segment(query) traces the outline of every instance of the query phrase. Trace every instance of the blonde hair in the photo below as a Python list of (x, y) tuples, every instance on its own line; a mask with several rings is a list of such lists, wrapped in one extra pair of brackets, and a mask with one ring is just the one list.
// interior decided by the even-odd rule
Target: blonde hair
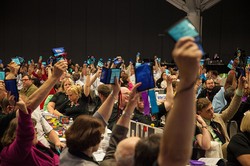
[(77, 94), (80, 98), (81, 96), (82, 89), (81, 86), (77, 85), (72, 85), (72, 86), (68, 88), (66, 93), (70, 90), (72, 93)]
[(240, 127), (240, 130), (243, 132), (250, 132), (250, 111), (247, 111), (245, 114), (245, 115), (242, 119)]
[(64, 93), (65, 92), (64, 85), (68, 80), (71, 84), (72, 85), (74, 85), (74, 81), (70, 78), (64, 78), (61, 82), (61, 89)]

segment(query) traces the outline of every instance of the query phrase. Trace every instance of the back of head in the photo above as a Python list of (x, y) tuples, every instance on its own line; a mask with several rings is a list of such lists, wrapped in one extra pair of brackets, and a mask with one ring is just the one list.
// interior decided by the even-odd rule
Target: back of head
[(106, 97), (109, 97), (107, 96), (111, 93), (111, 89), (108, 85), (104, 84), (100, 84), (97, 89), (98, 93)]
[(139, 166), (152, 166), (153, 164), (157, 159), (159, 153), (161, 136), (163, 136), (160, 134), (153, 134), (148, 137), (140, 140), (137, 144), (135, 148), (134, 163), (134, 165)]
[(125, 139), (120, 142), (119, 143), (117, 147), (116, 151), (114, 155), (116, 160), (117, 166), (133, 166), (134, 164), (134, 157), (135, 147), (137, 143), (140, 139), (139, 137), (130, 137)]
[(14, 140), (16, 136), (16, 129), (18, 124), (18, 120), (19, 119), (15, 118), (11, 120), (7, 129), (7, 131), (6, 129), (1, 140), (1, 144), (4, 146), (7, 146), (11, 144)]
[(72, 74), (72, 77), (74, 81), (76, 81), (80, 79), (80, 73), (76, 72)]
[(5, 99), (4, 97), (0, 103), (1, 109), (2, 107), (2, 113), (4, 114), (6, 112), (7, 108), (10, 104), (8, 99), (5, 97)]
[(66, 140), (67, 147), (71, 150), (76, 152), (81, 151), (87, 150), (89, 148), (95, 146), (101, 142), (102, 136), (105, 130), (103, 123), (97, 118), (87, 115), (81, 115), (77, 117), (74, 122), (65, 133), (67, 142)]

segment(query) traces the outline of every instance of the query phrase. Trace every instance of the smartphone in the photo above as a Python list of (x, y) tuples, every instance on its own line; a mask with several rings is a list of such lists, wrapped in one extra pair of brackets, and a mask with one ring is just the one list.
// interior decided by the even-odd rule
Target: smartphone
[(5, 78), (5, 72), (4, 71), (0, 71), (0, 80), (4, 80)]
[(199, 47), (203, 54), (204, 56), (204, 52), (203, 49), (201, 45), (201, 38), (198, 31), (197, 30), (188, 18), (183, 18), (172, 26), (167, 30), (168, 35), (172, 38), (175, 42), (179, 40), (180, 38), (188, 36), (194, 38), (196, 43)]
[(10, 94), (15, 96), (15, 100), (16, 102), (19, 101), (19, 95), (17, 87), (17, 83), (16, 79), (12, 79), (8, 80), (4, 80), (6, 89), (8, 91), (12, 93)]

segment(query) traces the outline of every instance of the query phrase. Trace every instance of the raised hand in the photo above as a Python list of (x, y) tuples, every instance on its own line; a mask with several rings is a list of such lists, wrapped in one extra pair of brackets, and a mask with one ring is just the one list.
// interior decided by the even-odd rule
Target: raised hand
[[(173, 58), (180, 72), (180, 79), (189, 80), (193, 82), (195, 80), (196, 80), (198, 74), (199, 73), (200, 63), (199, 63), (202, 56), (202, 52), (200, 50), (198, 46), (194, 41), (194, 38), (188, 37), (183, 37), (177, 42), (172, 52)], [(192, 68), (192, 70), (189, 69)], [(197, 74), (193, 74), (196, 73), (198, 73)]]
[(61, 60), (57, 62), (54, 66), (52, 76), (54, 76), (58, 78), (62, 75), (63, 75), (63, 73), (67, 70), (68, 66), (67, 61), (65, 60)]

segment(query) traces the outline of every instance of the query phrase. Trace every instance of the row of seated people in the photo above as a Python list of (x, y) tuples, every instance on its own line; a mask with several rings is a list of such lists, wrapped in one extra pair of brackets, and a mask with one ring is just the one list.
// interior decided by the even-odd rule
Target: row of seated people
[[(157, 153), (149, 154), (152, 158), (152, 162), (147, 162), (144, 158), (148, 158), (142, 149), (146, 145), (150, 148), (154, 147), (144, 144), (146, 140), (141, 140), (137, 138), (129, 138), (139, 140), (138, 142), (125, 139), (127, 127), (133, 111), (135, 116), (136, 112), (142, 114), (143, 104), (140, 98), (140, 94), (136, 94), (136, 88), (141, 85), (136, 83), (130, 91), (128, 87), (120, 87), (117, 81), (112, 87), (112, 94), (109, 86), (97, 86), (105, 92), (103, 94), (99, 93), (100, 105), (95, 105), (93, 113), (93, 117), (88, 115), (85, 116), (81, 114), (89, 114), (89, 103), (91, 99), (90, 94), (91, 90), (90, 88), (100, 74), (100, 68), (91, 78), (90, 73), (86, 73), (86, 81), (83, 87), (75, 85), (69, 78), (63, 78), (61, 89), (48, 101), (47, 110), (56, 115), (66, 115), (74, 117), (75, 121), (66, 133), (67, 146), (60, 155), (60, 165), (67, 165), (70, 163), (89, 162), (95, 165), (100, 164), (95, 162), (91, 156), (93, 152), (97, 150), (106, 125), (113, 130), (111, 138), (111, 145), (114, 144), (117, 146), (108, 148), (106, 156), (103, 162), (104, 164), (109, 158), (113, 162), (124, 162), (132, 160), (121, 160), (124, 156), (124, 146), (129, 147), (129, 143), (133, 142), (132, 149), (127, 149), (131, 155), (127, 155), (135, 160), (135, 165), (146, 165), (151, 164), (156, 161), (160, 150), (158, 163), (163, 166), (166, 163), (177, 162), (171, 165), (183, 165), (189, 157), (185, 155), (185, 161), (176, 160), (172, 156), (180, 150), (175, 149), (178, 143), (173, 145), (171, 144), (177, 137), (184, 146), (180, 148), (188, 153), (192, 144), (191, 140), (195, 137), (196, 142), (203, 150), (209, 150), (211, 146), (211, 140), (216, 141), (222, 144), (223, 157), (226, 158), (226, 153), (224, 149), (230, 140), (225, 129), (225, 123), (234, 114), (232, 110), (237, 111), (241, 103), (242, 91), (244, 84), (244, 78), (240, 77), (236, 92), (228, 108), (223, 111), (221, 115), (214, 114), (211, 102), (207, 98), (202, 98), (196, 101), (197, 121), (197, 126), (191, 128), (190, 125), (194, 119), (195, 102), (194, 99), (194, 86), (197, 82), (190, 82), (190, 70), (185, 66), (180, 66), (178, 70), (188, 75), (182, 75), (181, 79), (177, 87), (177, 91), (173, 100), (173, 93), (168, 93), (172, 91), (167, 89), (167, 96), (171, 95), (166, 101), (159, 105), (160, 111), (159, 117), (169, 111), (167, 118), (165, 127), (166, 131), (163, 136), (165, 149), (159, 147), (161, 138), (154, 136), (147, 138), (150, 144), (155, 138), (159, 142), (154, 146)], [(19, 94), (31, 93), (26, 95), (27, 99), (22, 99), (26, 102), (20, 101), (16, 103), (20, 109), (18, 123), (16, 118), (15, 126), (13, 123), (13, 128), (19, 127), (17, 131), (21, 138), (24, 130), (30, 131), (30, 138), (34, 138), (32, 130), (33, 126), (28, 116), (41, 103), (57, 80), (48, 79), (43, 85), (32, 93), (26, 88), (23, 93), (21, 89)], [(18, 141), (11, 142), (16, 138), (6, 142), (6, 135), (3, 135), (3, 146), (18, 146)], [(7, 155), (6, 147), (1, 155), (1, 163), (16, 162), (14, 161), (9, 161)], [(180, 123), (182, 131), (176, 133), (173, 129), (177, 127), (175, 123)], [(27, 75), (23, 75), (23, 85), (25, 89), (25, 81), (31, 81)], [(8, 97), (9, 102), (5, 108), (10, 108), (13, 99)], [(29, 124), (25, 129), (23, 125), (20, 126), (21, 122)], [(34, 150), (39, 154), (42, 148), (35, 146), (39, 151)], [(166, 153), (169, 147), (174, 154)], [(174, 121), (176, 115), (180, 116), (178, 121)], [(87, 130), (93, 130), (94, 125), (94, 133), (88, 133)], [(183, 134), (187, 140), (181, 140)], [(46, 152), (47, 155), (52, 156), (51, 152)], [(168, 84), (171, 85), (171, 78), (169, 78)], [(133, 153), (134, 147), (139, 149)], [(23, 162), (32, 163), (32, 160)], [(57, 106), (58, 101), (63, 102)], [(193, 60), (194, 65), (198, 60)], [(184, 111), (174, 112), (179, 109)], [(63, 147), (66, 145), (60, 144), (59, 146)], [(197, 75), (193, 72), (195, 79)], [(188, 86), (188, 82), (193, 84)], [(119, 143), (119, 139), (124, 141)], [(166, 143), (166, 139), (171, 142)], [(186, 141), (190, 143), (190, 145), (186, 144)], [(62, 96), (58, 97), (59, 92)], [(168, 89), (173, 86), (167, 86)], [(187, 112), (193, 116), (187, 115)], [(12, 128), (12, 133), (12, 137), (14, 133)], [(179, 105), (173, 104), (178, 102)], [(17, 113), (12, 110), (13, 114)], [(182, 78), (185, 82), (181, 82)], [(22, 139), (20, 141), (28, 141)], [(46, 156), (46, 160), (50, 158)], [(28, 110), (25, 105), (28, 105)], [(166, 133), (168, 136), (164, 137)], [(192, 59), (192, 56), (188, 58)]]

